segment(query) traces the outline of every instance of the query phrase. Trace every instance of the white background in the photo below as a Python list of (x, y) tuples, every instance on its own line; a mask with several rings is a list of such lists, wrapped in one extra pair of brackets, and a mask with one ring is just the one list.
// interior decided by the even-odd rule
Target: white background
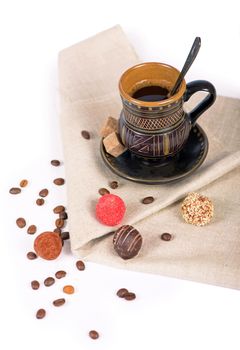
[[(122, 26), (142, 60), (161, 61), (181, 68), (195, 36), (202, 36), (202, 46), (199, 55), (187, 76), (187, 81), (195, 79), (207, 79), (214, 83), (219, 94), (240, 98), (240, 38), (239, 11), (236, 1), (143, 1), (93, 1), (89, 0), (45, 1), (14, 1), (8, 0), (0, 4), (0, 139), (1, 161), (0, 182), (1, 224), (0, 248), (1, 256), (0, 317), (0, 349), (11, 349), (111, 349), (175, 349), (240, 349), (239, 330), (240, 298), (238, 291), (156, 276), (117, 270), (89, 263), (84, 273), (77, 271), (74, 265), (76, 260), (71, 254), (68, 243), (64, 248), (64, 254), (57, 261), (47, 262), (42, 260), (30, 261), (24, 256), (31, 248), (34, 237), (27, 235), (25, 229), (21, 230), (16, 227), (15, 221), (18, 216), (25, 216), (29, 224), (37, 224), (39, 233), (54, 226), (52, 208), (57, 204), (66, 203), (65, 188), (57, 188), (52, 185), (52, 179), (64, 174), (64, 166), (55, 169), (48, 164), (52, 158), (63, 159), (58, 119), (57, 94), (57, 54), (62, 49), (118, 23)], [(68, 272), (67, 277), (49, 288), (42, 287), (37, 291), (32, 291), (29, 284), (32, 279), (37, 279), (41, 282), (61, 268)], [(57, 309), (50, 304), (52, 300), (62, 296), (61, 287), (66, 283), (74, 284), (77, 293), (68, 297), (66, 305)], [(116, 298), (115, 293), (119, 287), (127, 287), (139, 296), (131, 303)], [(29, 180), (29, 185), (20, 196), (10, 196), (8, 190), (24, 178)], [(51, 191), (45, 205), (40, 208), (34, 204), (38, 191), (46, 186)], [(43, 320), (36, 320), (34, 314), (39, 307), (47, 308), (47, 317)], [(89, 329), (97, 329), (101, 335), (99, 340), (93, 341), (87, 336)]]

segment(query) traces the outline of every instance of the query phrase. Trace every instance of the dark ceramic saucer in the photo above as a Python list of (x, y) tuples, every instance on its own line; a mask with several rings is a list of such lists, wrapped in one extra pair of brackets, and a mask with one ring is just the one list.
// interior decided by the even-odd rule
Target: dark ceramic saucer
[(208, 140), (206, 135), (202, 128), (197, 123), (191, 131), (188, 139), (184, 147), (176, 156), (161, 160), (152, 160), (148, 161), (143, 158), (136, 156), (129, 151), (127, 151), (120, 156), (116, 158), (106, 153), (102, 140), (101, 142), (100, 149), (101, 155), (106, 165), (116, 174), (126, 179), (136, 182), (148, 184), (157, 184), (170, 182), (179, 180), (191, 174), (202, 164), (206, 157), (208, 150)]

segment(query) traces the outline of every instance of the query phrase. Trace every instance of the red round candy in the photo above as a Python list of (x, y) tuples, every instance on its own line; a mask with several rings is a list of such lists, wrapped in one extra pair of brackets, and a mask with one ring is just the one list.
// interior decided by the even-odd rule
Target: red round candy
[(99, 221), (104, 224), (110, 226), (114, 226), (120, 223), (122, 220), (124, 216), (126, 209), (126, 207), (123, 201), (119, 196), (112, 194), (106, 194), (99, 198), (98, 202), (96, 206), (96, 216)]

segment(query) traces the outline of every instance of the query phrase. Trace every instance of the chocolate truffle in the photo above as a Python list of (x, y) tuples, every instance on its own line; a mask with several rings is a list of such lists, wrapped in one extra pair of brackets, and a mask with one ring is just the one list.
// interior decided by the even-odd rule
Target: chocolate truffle
[(213, 216), (214, 211), (214, 207), (212, 201), (207, 197), (198, 193), (194, 192), (188, 194), (188, 195), (184, 200), (181, 207), (182, 216), (187, 223), (192, 224), (198, 226), (203, 226), (209, 223), (211, 220)]
[(130, 259), (136, 256), (138, 253), (142, 245), (142, 237), (138, 231), (132, 226), (128, 225), (124, 225), (118, 229), (115, 233), (113, 237), (113, 243), (115, 251), (116, 251), (121, 258), (126, 259)]
[(58, 233), (52, 232), (44, 232), (37, 236), (34, 242), (34, 249), (37, 254), (42, 258), (47, 260), (51, 260), (55, 259), (60, 255), (62, 248), (62, 241)]

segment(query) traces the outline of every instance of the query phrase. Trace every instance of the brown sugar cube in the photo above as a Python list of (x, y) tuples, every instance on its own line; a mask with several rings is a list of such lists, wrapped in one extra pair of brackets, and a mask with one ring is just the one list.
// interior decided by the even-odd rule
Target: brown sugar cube
[(117, 157), (119, 156), (127, 150), (127, 148), (120, 142), (118, 134), (115, 132), (110, 133), (107, 137), (103, 139), (103, 143), (105, 147), (106, 151), (106, 152), (115, 157)]
[(117, 132), (118, 130), (118, 120), (112, 117), (108, 117), (105, 122), (101, 130), (100, 131), (100, 135), (104, 138), (106, 137), (113, 132)]

